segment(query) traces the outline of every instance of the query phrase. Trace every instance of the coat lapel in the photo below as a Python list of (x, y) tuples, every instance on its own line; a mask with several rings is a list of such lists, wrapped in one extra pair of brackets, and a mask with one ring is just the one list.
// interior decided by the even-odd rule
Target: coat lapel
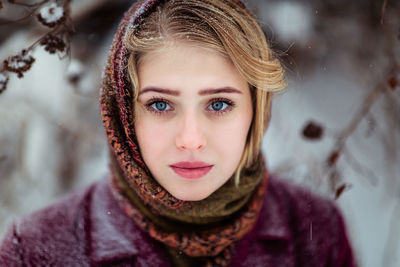
[(133, 258), (139, 254), (139, 250), (135, 245), (135, 241), (139, 238), (138, 231), (132, 220), (125, 215), (111, 194), (107, 179), (105, 182), (102, 182), (93, 194), (89, 206), (89, 223), (88, 227), (89, 237), (89, 253), (92, 264), (97, 264), (129, 258)]

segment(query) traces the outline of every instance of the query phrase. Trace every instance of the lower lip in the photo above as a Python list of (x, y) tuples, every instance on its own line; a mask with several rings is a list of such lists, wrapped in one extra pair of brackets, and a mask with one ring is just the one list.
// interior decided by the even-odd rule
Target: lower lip
[(175, 173), (182, 177), (186, 179), (196, 179), (200, 178), (204, 176), (211, 170), (213, 166), (210, 166), (198, 168), (180, 168), (172, 166), (170, 166)]

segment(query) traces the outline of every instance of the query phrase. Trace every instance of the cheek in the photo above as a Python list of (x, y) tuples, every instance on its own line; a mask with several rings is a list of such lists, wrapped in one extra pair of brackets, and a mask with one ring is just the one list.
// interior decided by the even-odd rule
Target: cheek
[(135, 123), (135, 127), (137, 138), (142, 155), (147, 164), (153, 158), (160, 159), (160, 155), (166, 152), (172, 141), (170, 135), (173, 129), (169, 129), (167, 124), (161, 124), (145, 118), (142, 118)]
[(251, 121), (251, 113), (246, 113), (244, 112), (239, 115), (233, 117), (228, 121), (223, 124), (217, 124), (213, 127), (215, 135), (212, 142), (215, 146), (219, 148), (220, 153), (229, 156), (236, 155), (241, 156), (247, 137)]

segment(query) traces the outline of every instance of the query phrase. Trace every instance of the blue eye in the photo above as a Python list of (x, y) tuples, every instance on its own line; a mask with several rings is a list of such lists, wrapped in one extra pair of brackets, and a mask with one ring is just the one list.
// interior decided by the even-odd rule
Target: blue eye
[(214, 111), (221, 111), (225, 110), (228, 106), (228, 104), (222, 101), (215, 101), (211, 103), (210, 108)]
[(155, 109), (157, 111), (166, 111), (170, 109), (171, 108), (168, 103), (167, 103), (163, 101), (156, 101), (151, 104), (151, 107)]

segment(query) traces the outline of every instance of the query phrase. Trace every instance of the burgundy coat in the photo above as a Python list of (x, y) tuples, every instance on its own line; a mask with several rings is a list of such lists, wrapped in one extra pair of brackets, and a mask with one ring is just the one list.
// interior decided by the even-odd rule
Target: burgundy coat
[[(0, 247), (0, 266), (159, 266), (171, 266), (164, 246), (139, 229), (131, 219), (127, 217), (114, 198), (110, 190), (109, 180), (105, 179), (92, 185), (83, 191), (69, 195), (53, 205), (15, 222), (7, 234)], [(316, 196), (307, 191), (280, 179), (271, 177), (260, 216), (254, 228), (242, 239), (235, 244), (234, 256), (231, 266), (290, 267), (294, 266), (317, 267), (346, 267), (355, 266), (351, 248), (347, 237), (343, 220), (338, 210), (331, 201)]]

